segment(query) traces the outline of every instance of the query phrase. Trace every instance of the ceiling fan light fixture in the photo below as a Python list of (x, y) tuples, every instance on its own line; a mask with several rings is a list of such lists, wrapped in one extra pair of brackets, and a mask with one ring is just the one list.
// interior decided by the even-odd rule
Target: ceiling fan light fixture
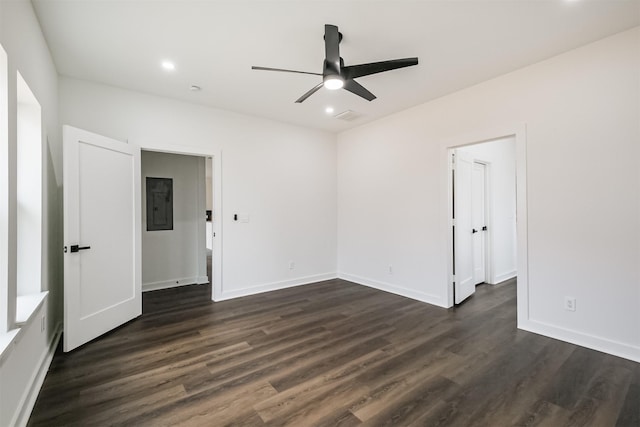
[(353, 79), (406, 67), (418, 65), (418, 57), (382, 61), (351, 66), (345, 66), (344, 61), (340, 54), (339, 46), (342, 36), (337, 26), (326, 24), (325, 29), (325, 55), (322, 74), (303, 71), (256, 66), (252, 66), (252, 69), (257, 70), (273, 71), (293, 73), (318, 75), (323, 77), (322, 81), (298, 98), (295, 103), (303, 102), (323, 87), (329, 90), (337, 90), (342, 88), (368, 101), (373, 101), (377, 97)]
[(331, 76), (326, 76), (323, 81), (324, 83), (324, 87), (330, 90), (334, 90), (341, 89), (344, 85), (344, 80), (342, 77), (334, 75), (329, 75)]

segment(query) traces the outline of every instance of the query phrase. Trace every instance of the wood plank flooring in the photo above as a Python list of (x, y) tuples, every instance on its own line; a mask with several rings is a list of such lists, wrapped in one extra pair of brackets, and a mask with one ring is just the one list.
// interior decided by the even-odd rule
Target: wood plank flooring
[(30, 426), (175, 426), (359, 426), (640, 426), (640, 364), (516, 329), (516, 288), (513, 281), (498, 286), (480, 285), (472, 298), (461, 306), (447, 310), (344, 281), (335, 280), (212, 304), (209, 286), (189, 286), (144, 294), (144, 315), (67, 355), (58, 349), (30, 420)]

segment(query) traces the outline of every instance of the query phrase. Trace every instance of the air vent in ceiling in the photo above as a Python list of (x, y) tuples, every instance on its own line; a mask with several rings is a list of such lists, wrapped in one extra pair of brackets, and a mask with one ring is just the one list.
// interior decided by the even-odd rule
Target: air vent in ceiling
[(334, 116), (337, 120), (338, 119), (346, 121), (354, 121), (358, 119), (362, 116), (360, 113), (355, 112), (351, 110), (347, 110)]

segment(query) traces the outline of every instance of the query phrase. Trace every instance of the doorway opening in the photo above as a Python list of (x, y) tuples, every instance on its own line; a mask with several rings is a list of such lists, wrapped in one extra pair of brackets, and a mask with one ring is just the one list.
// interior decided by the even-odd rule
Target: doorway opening
[(518, 319), (528, 319), (527, 280), (526, 189), (526, 170), (525, 127), (521, 126), (507, 130), (487, 131), (450, 140), (446, 149), (448, 185), (447, 212), (448, 268), (450, 280), (447, 285), (448, 307), (462, 303), (475, 292), (476, 285), (489, 286), (517, 282)]
[[(150, 146), (141, 146), (142, 222), (142, 291), (165, 289), (169, 299), (173, 294), (184, 293), (184, 289), (169, 289), (192, 285), (206, 285), (190, 294), (215, 300), (222, 290), (221, 258), (221, 223), (219, 213), (221, 209), (221, 160), (219, 151), (194, 149), (180, 147), (176, 149)], [(149, 178), (169, 178), (172, 186), (173, 228), (167, 230), (149, 231), (149, 221), (161, 222), (164, 218), (162, 213), (163, 205), (153, 206), (151, 202), (155, 199), (165, 200), (167, 196), (155, 193), (147, 184)], [(160, 213), (157, 219), (152, 218), (155, 211)]]
[(199, 284), (208, 284), (205, 241), (205, 157), (147, 151), (142, 150), (141, 154), (142, 236), (142, 292)]

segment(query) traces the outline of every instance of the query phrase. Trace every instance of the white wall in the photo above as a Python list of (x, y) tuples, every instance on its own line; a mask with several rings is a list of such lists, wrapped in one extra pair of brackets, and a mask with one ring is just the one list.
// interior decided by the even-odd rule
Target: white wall
[(46, 300), (44, 305), (36, 312), (31, 320), (21, 328), (18, 338), (10, 352), (0, 362), (0, 426), (21, 426), (26, 424), (53, 356), (53, 350), (52, 345), (59, 336), (56, 331), (55, 336), (48, 333), (41, 333), (40, 326), (40, 318), (50, 319), (47, 312)]
[[(461, 135), (526, 123), (529, 312), (520, 327), (640, 361), (640, 168), (636, 165), (640, 154), (640, 28), (635, 28), (523, 69), (338, 135), (338, 267), (340, 276), (446, 306), (447, 275), (446, 248), (446, 142)], [(577, 311), (569, 312), (562, 307), (565, 295), (577, 298)], [(387, 265), (394, 264), (394, 274), (387, 274)]]
[[(42, 234), (42, 275), (38, 288), (49, 290), (49, 295), (44, 304), (20, 330), (17, 337), (0, 359), (0, 426), (25, 423), (39, 388), (39, 384), (47, 367), (57, 329), (61, 320), (61, 300), (62, 296), (60, 234), (61, 214), (60, 199), (62, 162), (58, 110), (57, 73), (30, 2), (26, 0), (0, 1), (0, 41), (8, 56), (9, 109), (8, 124), (9, 146), (3, 148), (0, 157), (8, 156), (0, 183), (9, 193), (7, 200), (3, 200), (0, 206), (6, 206), (8, 217), (7, 229), (0, 232), (9, 238), (1, 240), (8, 245), (0, 253), (7, 253), (9, 257), (5, 280), (15, 284), (16, 276), (16, 192), (17, 146), (17, 107), (16, 103), (17, 91), (16, 78), (19, 71), (42, 107), (42, 131), (43, 135), (42, 160), (43, 164), (42, 177)], [(40, 330), (41, 317), (45, 317), (45, 331)]]
[(496, 284), (515, 276), (517, 268), (516, 233), (516, 145), (515, 138), (511, 137), (489, 142), (462, 147), (457, 149), (468, 153), (476, 160), (488, 162), (489, 200), (488, 234), (490, 243), (490, 275), (487, 279), (487, 283)]
[[(223, 299), (335, 277), (336, 273), (336, 144), (334, 135), (271, 121), (68, 78), (60, 78), (60, 122), (121, 140), (127, 140), (143, 147), (168, 146), (184, 146), (202, 150), (222, 150), (222, 213), (217, 218), (222, 224), (222, 251), (222, 294), (215, 297)], [(249, 213), (249, 223), (233, 222), (233, 214)], [(295, 262), (295, 270), (289, 270), (289, 261)]]
[(205, 188), (206, 206), (206, 210), (212, 210), (213, 208), (213, 162), (211, 158), (205, 158), (205, 178), (206, 184)]
[[(181, 285), (207, 282), (205, 250), (205, 235), (199, 232), (200, 227), (204, 227), (205, 219), (205, 210), (199, 211), (197, 206), (205, 204), (205, 175), (204, 158), (198, 157), (146, 151), (142, 151), (141, 160), (142, 190), (142, 290), (160, 289)], [(169, 178), (173, 179), (173, 230), (147, 231), (146, 177)]]

